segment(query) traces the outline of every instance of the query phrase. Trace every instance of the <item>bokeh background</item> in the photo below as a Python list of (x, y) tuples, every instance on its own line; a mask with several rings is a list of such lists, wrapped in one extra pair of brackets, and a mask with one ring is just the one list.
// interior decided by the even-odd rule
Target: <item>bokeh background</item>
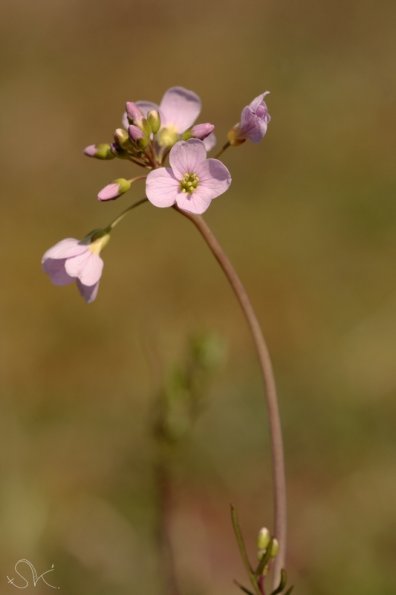
[[(161, 593), (154, 533), (156, 510), (153, 473), (152, 413), (160, 388), (185, 358), (189, 337), (195, 333), (216, 333), (224, 354), (205, 395), (206, 406), (173, 460), (171, 530), (182, 594), (223, 594), (237, 592), (232, 579), (245, 580), (229, 521), (229, 503), (236, 504), (252, 557), (257, 528), (273, 523), (267, 425), (258, 366), (244, 319), (219, 269), (192, 225), (172, 211), (143, 206), (119, 226), (104, 254), (105, 270), (97, 302), (87, 307), (74, 287), (54, 288), (39, 268), (42, 252), (65, 236), (79, 237), (110, 220), (140, 192), (139, 188), (112, 204), (97, 204), (96, 193), (106, 182), (134, 171), (127, 163), (90, 161), (81, 154), (84, 145), (110, 140), (127, 99), (159, 100), (168, 86), (181, 85), (199, 92), (204, 105), (201, 121), (215, 121), (220, 141), (239, 117), (242, 106), (268, 88), (272, 122), (264, 142), (231, 150), (223, 156), (233, 175), (231, 191), (214, 202), (206, 216), (246, 284), (270, 345), (279, 387), (287, 460), (289, 507), (289, 574), (299, 595), (395, 593), (396, 515), (395, 434), (396, 404), (395, 337), (396, 326), (395, 85), (396, 3), (351, 0), (347, 2), (204, 0), (8, 0), (0, 7), (0, 109), (2, 186), (1, 217), (1, 383), (0, 592), (16, 591), (7, 581), (18, 559), (28, 558), (40, 573), (54, 564), (56, 569), (47, 578), (65, 593), (101, 594)], [(49, 593), (40, 582), (31, 592)]]

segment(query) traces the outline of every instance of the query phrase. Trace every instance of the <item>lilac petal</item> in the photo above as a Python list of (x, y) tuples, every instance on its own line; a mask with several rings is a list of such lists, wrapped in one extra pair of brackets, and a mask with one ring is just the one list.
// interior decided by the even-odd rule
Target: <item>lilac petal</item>
[(206, 151), (208, 152), (213, 149), (216, 144), (217, 140), (216, 136), (213, 131), (212, 133), (207, 136), (203, 141)]
[(65, 259), (53, 259), (49, 258), (43, 261), (42, 267), (44, 272), (48, 274), (53, 284), (58, 285), (66, 285), (71, 283), (75, 280), (67, 274), (65, 270)]
[(88, 286), (87, 286), (83, 284), (77, 278), (76, 284), (79, 291), (81, 295), (87, 303), (91, 303), (92, 302), (96, 299), (99, 287), (99, 282), (94, 285)]
[(254, 99), (252, 101), (249, 105), (252, 111), (256, 111), (256, 110), (260, 105), (263, 101), (264, 97), (266, 96), (271, 92), (267, 91), (258, 96)]
[(182, 87), (172, 87), (166, 91), (160, 103), (161, 117), (161, 123), (162, 127), (174, 127), (178, 133), (182, 133), (192, 126), (201, 111), (201, 101), (198, 95), (192, 91), (186, 89)]
[(216, 159), (208, 159), (200, 165), (196, 173), (199, 178), (199, 184), (195, 192), (199, 196), (214, 198), (227, 191), (231, 183), (231, 176), (229, 171), (225, 165), (220, 161)]
[(248, 106), (243, 109), (241, 116), (241, 120), (240, 133), (241, 137), (245, 138), (249, 140), (254, 143), (260, 142), (265, 135), (267, 131), (268, 125), (270, 118), (268, 113), (266, 117), (259, 117), (250, 110), (252, 109)]
[(161, 208), (171, 206), (175, 203), (177, 195), (179, 191), (179, 182), (175, 177), (171, 169), (162, 167), (154, 170), (149, 173), (146, 180), (146, 195), (149, 201), (154, 205)]
[(64, 259), (70, 257), (75, 256), (84, 252), (87, 247), (80, 240), (73, 238), (67, 238), (62, 240), (50, 248), (46, 251), (42, 258), (42, 263), (49, 258), (54, 259)]
[(206, 150), (203, 141), (196, 139), (191, 139), (187, 141), (180, 141), (175, 144), (171, 150), (169, 156), (169, 162), (176, 177), (180, 180), (187, 173), (194, 173), (201, 162), (202, 163), (206, 158)]

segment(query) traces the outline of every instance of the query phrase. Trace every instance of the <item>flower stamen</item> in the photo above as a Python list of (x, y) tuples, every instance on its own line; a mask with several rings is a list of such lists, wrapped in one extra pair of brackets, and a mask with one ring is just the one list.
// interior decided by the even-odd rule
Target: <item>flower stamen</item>
[(199, 178), (197, 174), (192, 172), (187, 172), (180, 181), (180, 190), (183, 192), (190, 194), (198, 187), (199, 183)]

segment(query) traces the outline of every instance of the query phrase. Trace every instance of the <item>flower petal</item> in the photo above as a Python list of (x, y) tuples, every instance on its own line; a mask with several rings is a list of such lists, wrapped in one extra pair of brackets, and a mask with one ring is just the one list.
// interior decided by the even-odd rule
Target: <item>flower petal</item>
[(48, 258), (43, 261), (42, 265), (44, 272), (48, 274), (53, 284), (58, 285), (66, 285), (71, 283), (75, 280), (67, 274), (65, 270), (65, 259), (54, 259)]
[(200, 164), (196, 172), (199, 178), (199, 184), (195, 192), (200, 194), (210, 196), (212, 199), (227, 191), (232, 181), (230, 172), (224, 164), (217, 159), (211, 159), (206, 160)]
[(149, 201), (154, 205), (161, 208), (171, 206), (175, 203), (177, 195), (179, 191), (179, 182), (173, 174), (171, 169), (163, 167), (154, 170), (149, 173), (146, 180), (146, 195)]
[(77, 278), (76, 284), (79, 291), (81, 295), (87, 303), (91, 303), (92, 302), (96, 299), (99, 287), (99, 282), (94, 285), (90, 286), (89, 286), (82, 284)]
[(153, 102), (142, 100), (136, 102), (135, 103), (143, 113), (144, 117), (147, 117), (148, 112), (154, 110), (160, 111), (160, 107), (156, 104)]
[(87, 246), (77, 239), (73, 238), (67, 238), (62, 240), (50, 248), (46, 251), (42, 258), (42, 264), (49, 258), (54, 259), (64, 259), (70, 257), (75, 256), (82, 253), (86, 250)]
[(213, 149), (216, 144), (217, 140), (216, 136), (214, 132), (213, 132), (207, 136), (203, 141), (206, 151), (208, 152)]
[(271, 92), (267, 91), (254, 98), (249, 105), (252, 111), (256, 111), (256, 110), (260, 105), (263, 101), (264, 97), (266, 97)]
[(101, 257), (97, 254), (90, 251), (89, 258), (79, 276), (81, 283), (85, 285), (90, 286), (94, 285), (98, 283), (101, 277), (103, 270), (104, 263)]
[(91, 286), (97, 283), (101, 277), (103, 266), (103, 260), (96, 254), (92, 253), (88, 246), (86, 252), (75, 257), (67, 259), (65, 266), (66, 272), (72, 277), (80, 279), (81, 283), (85, 285)]
[(189, 194), (181, 192), (178, 195), (176, 201), (177, 206), (181, 209), (195, 214), (201, 214), (207, 210), (211, 203), (212, 199), (208, 193), (200, 192), (197, 188), (193, 193)]
[(171, 150), (169, 156), (169, 161), (172, 168), (173, 172), (180, 181), (186, 173), (195, 173), (200, 164), (206, 159), (206, 150), (203, 141), (196, 139), (191, 139), (187, 141), (180, 141), (175, 144)]
[(175, 127), (176, 131), (181, 134), (191, 127), (197, 118), (201, 110), (201, 101), (198, 95), (192, 91), (181, 87), (172, 87), (166, 91), (160, 103), (161, 119), (161, 126), (164, 127), (170, 126)]

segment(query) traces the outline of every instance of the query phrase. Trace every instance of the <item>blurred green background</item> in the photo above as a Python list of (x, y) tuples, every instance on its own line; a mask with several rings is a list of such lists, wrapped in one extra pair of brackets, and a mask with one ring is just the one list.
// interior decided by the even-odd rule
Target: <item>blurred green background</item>
[[(96, 191), (116, 177), (133, 175), (134, 168), (120, 161), (100, 163), (83, 157), (82, 150), (88, 143), (109, 141), (128, 99), (159, 99), (168, 87), (179, 84), (197, 91), (204, 103), (201, 121), (214, 121), (220, 142), (249, 100), (267, 89), (272, 122), (264, 142), (228, 151), (223, 158), (234, 176), (231, 190), (213, 203), (206, 217), (246, 284), (266, 334), (277, 375), (285, 436), (290, 516), (288, 570), (297, 593), (307, 595), (395, 593), (396, 513), (395, 437), (396, 396), (395, 347), (396, 315), (395, 237), (396, 11), (395, 2), (236, 1), (129, 0), (8, 0), (0, 7), (2, 217), (1, 384), (0, 593), (16, 592), (6, 581), (19, 558), (31, 559), (39, 573), (55, 564), (50, 580), (65, 593), (107, 594), (161, 593), (152, 531), (156, 515), (153, 485), (153, 450), (150, 427), (155, 396), (175, 365), (184, 359), (188, 338), (194, 332), (215, 331), (226, 347), (226, 357), (211, 381), (204, 411), (174, 460), (172, 534), (183, 595), (237, 593), (232, 578), (245, 579), (230, 525), (229, 502), (236, 504), (252, 556), (257, 529), (272, 522), (267, 425), (258, 366), (244, 319), (219, 269), (192, 225), (172, 211), (143, 206), (119, 226), (104, 254), (105, 268), (97, 302), (87, 307), (73, 287), (53, 287), (40, 269), (41, 253), (65, 236), (78, 237), (107, 222), (135, 197), (141, 197), (140, 189), (110, 204), (97, 204)], [(49, 593), (40, 582), (31, 592)]]

